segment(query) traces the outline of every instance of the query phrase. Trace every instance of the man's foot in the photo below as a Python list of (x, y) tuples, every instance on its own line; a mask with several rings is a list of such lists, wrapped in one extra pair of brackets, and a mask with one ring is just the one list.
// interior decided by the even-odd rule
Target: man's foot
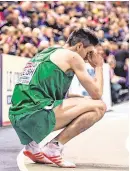
[(27, 146), (26, 144), (25, 148), (24, 152), (23, 152), (25, 156), (29, 157), (33, 162), (37, 163), (48, 164), (52, 164), (52, 162), (50, 161), (44, 156), (40, 147), (39, 144), (38, 144), (34, 141), (30, 142)]
[(25, 156), (29, 157), (32, 161), (36, 163), (47, 164), (52, 164), (52, 162), (47, 159), (43, 154), (42, 152), (41, 152), (34, 154), (29, 151), (25, 151), (23, 152)]
[(64, 160), (62, 157), (61, 153), (62, 153), (63, 148), (56, 144), (52, 142), (48, 143), (45, 147), (44, 145), (43, 151), (43, 155), (47, 158), (52, 162), (59, 166), (59, 167), (68, 168), (75, 168), (76, 166), (75, 164)]

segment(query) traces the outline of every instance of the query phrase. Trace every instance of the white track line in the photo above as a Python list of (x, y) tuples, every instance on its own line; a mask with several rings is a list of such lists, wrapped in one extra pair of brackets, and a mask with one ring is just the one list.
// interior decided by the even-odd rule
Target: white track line
[(20, 171), (28, 171), (28, 170), (25, 165), (24, 157), (23, 150), (24, 152), (24, 147), (20, 152), (17, 157), (17, 164)]

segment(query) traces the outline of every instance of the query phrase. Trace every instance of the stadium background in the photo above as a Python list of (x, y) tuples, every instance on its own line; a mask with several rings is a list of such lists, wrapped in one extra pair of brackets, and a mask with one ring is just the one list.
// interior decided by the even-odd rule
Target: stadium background
[[(8, 58), (12, 59), (12, 57), (17, 58), (16, 63), (9, 61), (10, 65), (17, 65), (17, 59), (26, 57), (31, 58), (38, 52), (50, 46), (56, 45), (63, 46), (69, 35), (75, 28), (88, 27), (94, 30), (99, 39), (100, 43), (98, 47), (98, 51), (104, 58), (104, 63), (108, 63), (110, 67), (110, 72), (111, 95), (113, 104), (120, 103), (129, 99), (128, 93), (129, 89), (129, 82), (128, 78), (129, 70), (129, 7), (129, 1), (114, 1), (96, 2), (92, 1), (82, 2), (64, 2), (60, 1), (44, 2), (8, 2), (0, 1), (0, 53), (1, 55), (5, 54), (14, 56), (8, 56)], [(2, 96), (2, 91), (4, 91), (1, 86), (0, 96)], [(1, 69), (1, 78), (2, 76), (2, 67)], [(2, 65), (2, 61), (0, 61), (1, 67)], [(2, 107), (2, 100), (1, 105)]]

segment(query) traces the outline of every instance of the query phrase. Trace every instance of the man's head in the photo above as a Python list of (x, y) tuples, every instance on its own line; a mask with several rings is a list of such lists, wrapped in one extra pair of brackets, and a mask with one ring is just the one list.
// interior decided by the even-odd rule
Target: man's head
[(109, 64), (112, 69), (114, 69), (116, 66), (116, 61), (114, 55), (109, 55), (107, 59), (107, 63)]
[(129, 48), (129, 43), (127, 42), (123, 42), (121, 45), (121, 49), (124, 50), (128, 50)]
[(95, 51), (95, 46), (99, 43), (98, 40), (98, 39), (94, 33), (92, 33), (94, 32), (86, 28), (82, 28), (77, 30), (76, 30), (71, 33), (66, 43), (69, 44), (70, 47), (73, 47), (73, 50), (77, 52), (83, 59), (87, 60), (87, 54), (93, 53), (94, 49)]

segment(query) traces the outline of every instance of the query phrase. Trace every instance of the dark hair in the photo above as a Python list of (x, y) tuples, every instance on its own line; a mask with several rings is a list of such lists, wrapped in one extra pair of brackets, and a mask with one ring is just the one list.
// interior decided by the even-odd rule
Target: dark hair
[(78, 29), (72, 32), (69, 37), (66, 43), (67, 43), (71, 46), (73, 46), (80, 42), (82, 42), (84, 47), (89, 47), (87, 46), (93, 45), (95, 46), (96, 45), (100, 42), (99, 41), (97, 37), (94, 32), (90, 30), (87, 28), (80, 28), (82, 29)]

